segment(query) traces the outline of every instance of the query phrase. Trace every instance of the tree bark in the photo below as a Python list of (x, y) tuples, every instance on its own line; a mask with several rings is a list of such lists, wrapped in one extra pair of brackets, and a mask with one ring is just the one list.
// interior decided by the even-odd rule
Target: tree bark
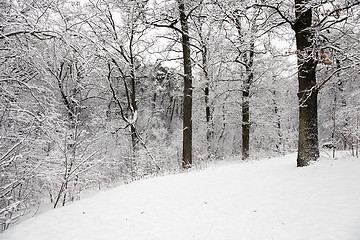
[(246, 56), (245, 58), (246, 68), (246, 76), (243, 81), (242, 98), (242, 159), (245, 160), (249, 157), (250, 145), (250, 87), (253, 80), (253, 71), (252, 71), (254, 59), (254, 40), (251, 40), (249, 52)]
[(204, 90), (205, 96), (205, 109), (206, 117), (207, 131), (206, 129), (207, 148), (208, 158), (211, 158), (213, 154), (212, 140), (213, 138), (214, 133), (213, 131), (212, 114), (209, 97), (209, 91), (210, 87), (209, 86), (209, 82), (207, 82)]
[(134, 63), (134, 59), (131, 51), (131, 76), (130, 74), (131, 82), (131, 93), (130, 100), (131, 102), (129, 103), (130, 107), (130, 111), (132, 116), (132, 120), (133, 122), (130, 127), (132, 144), (133, 160), (134, 162), (135, 157), (135, 153), (138, 142), (139, 142), (136, 127), (136, 121), (137, 115), (136, 117), (137, 112), (136, 93), (136, 80)]
[(183, 94), (184, 98), (183, 107), (183, 153), (182, 164), (183, 168), (190, 168), (192, 164), (192, 71), (190, 51), (190, 43), (187, 16), (185, 12), (185, 7), (184, 0), (178, 0), (178, 6), (180, 14), (180, 18), (182, 34), (183, 61), (184, 67), (184, 87)]
[(315, 161), (319, 158), (318, 135), (317, 108), (317, 96), (318, 92), (316, 86), (316, 77), (315, 73), (317, 63), (312, 56), (312, 28), (312, 8), (305, 6), (311, 1), (307, 0), (295, 0), (295, 8), (296, 21), (293, 27), (295, 32), (297, 49), (298, 78), (299, 88), (298, 94), (299, 102), (299, 126), (298, 147), (297, 166), (301, 167), (309, 165), (311, 161)]
[(130, 99), (128, 99), (128, 103), (131, 116), (130, 133), (131, 131), (131, 167), (132, 171), (131, 175), (134, 180), (137, 174), (136, 171), (136, 152), (138, 147), (139, 139), (137, 132), (136, 126), (137, 118), (137, 113), (138, 107), (137, 109), (136, 94), (136, 76), (135, 57), (133, 52), (133, 48), (135, 33), (135, 29), (133, 28), (132, 27), (131, 32), (129, 45), (130, 75), (130, 87), (131, 91), (130, 92)]
[(207, 147), (208, 159), (209, 157), (210, 159), (213, 154), (212, 141), (214, 133), (213, 133), (212, 112), (210, 100), (210, 78), (208, 72), (208, 63), (207, 56), (208, 52), (206, 44), (201, 34), (200, 33), (200, 37), (202, 45), (201, 52), (202, 50), (202, 68), (205, 80), (206, 81), (204, 90), (205, 100), (205, 107), (206, 123), (207, 127), (206, 134), (207, 143)]
[[(242, 104), (241, 109), (242, 107), (242, 160), (245, 160), (249, 157), (250, 145), (250, 88), (254, 77), (253, 73), (253, 69), (255, 45), (254, 33), (255, 19), (251, 19), (250, 26), (251, 36), (248, 48), (245, 53), (240, 53), (244, 55), (243, 56), (240, 62), (245, 68), (245, 76), (242, 82)], [(240, 42), (245, 44), (245, 39), (243, 39), (243, 32), (241, 20), (239, 16), (236, 16), (236, 26), (238, 33)]]
[(247, 76), (245, 78), (243, 82), (242, 97), (242, 159), (245, 160), (249, 157), (250, 137), (250, 114), (249, 109), (250, 111), (249, 104), (249, 100), (250, 84), (252, 80), (253, 76), (253, 75), (251, 71), (252, 70), (246, 69)]

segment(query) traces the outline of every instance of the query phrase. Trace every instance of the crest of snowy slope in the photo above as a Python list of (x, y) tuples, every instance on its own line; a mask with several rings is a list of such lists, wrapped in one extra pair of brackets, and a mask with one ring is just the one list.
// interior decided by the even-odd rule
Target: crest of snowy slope
[(214, 167), (198, 172), (192, 172), (144, 180), (103, 192), (65, 207), (43, 213), (21, 223), (0, 235), (0, 239), (13, 240), (84, 239), (88, 240), (105, 239), (138, 240), (185, 239), (235, 239), (252, 240), (261, 239), (294, 240), (298, 239), (355, 240), (360, 239), (360, 159), (347, 156), (345, 153), (334, 160), (325, 154), (319, 161), (306, 168), (296, 168), (294, 164), (296, 155), (281, 157)]

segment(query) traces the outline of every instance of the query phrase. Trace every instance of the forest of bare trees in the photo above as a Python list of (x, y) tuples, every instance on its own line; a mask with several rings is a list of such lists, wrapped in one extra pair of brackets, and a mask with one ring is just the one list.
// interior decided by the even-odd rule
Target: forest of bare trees
[(360, 0), (354, 0), (221, 0), (18, 0), (0, 0), (0, 232), (44, 202), (56, 207), (79, 199), (83, 190), (99, 189), (147, 177), (181, 171), (190, 168), (203, 168), (210, 162), (236, 158), (243, 160), (298, 152), (296, 166), (303, 168), (319, 158), (319, 148), (349, 150), (358, 157), (360, 113)]

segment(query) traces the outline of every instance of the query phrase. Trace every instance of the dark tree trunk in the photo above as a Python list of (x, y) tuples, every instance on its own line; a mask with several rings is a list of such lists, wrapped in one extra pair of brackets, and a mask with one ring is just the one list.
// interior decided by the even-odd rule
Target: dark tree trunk
[(130, 44), (130, 48), (131, 70), (130, 75), (131, 87), (131, 91), (129, 107), (130, 107), (131, 120), (132, 122), (130, 126), (131, 138), (131, 175), (134, 180), (137, 174), (136, 171), (136, 154), (138, 147), (139, 140), (136, 127), (137, 117), (137, 113), (136, 92), (136, 79), (134, 62), (134, 58), (132, 52), (132, 48)]
[(132, 164), (131, 162), (132, 170), (132, 174), (134, 178), (136, 174), (136, 172), (135, 174), (136, 162), (136, 156), (137, 146), (139, 142), (139, 138), (137, 132), (136, 126), (137, 118), (137, 113), (136, 90), (136, 76), (135, 57), (133, 53), (133, 45), (135, 33), (134, 29), (132, 29), (131, 32), (129, 46), (130, 79), (130, 100), (128, 97), (128, 104), (130, 109), (131, 119), (130, 130), (131, 134), (131, 138)]
[(301, 167), (309, 165), (311, 161), (316, 161), (319, 156), (318, 137), (317, 108), (317, 98), (316, 77), (315, 72), (317, 63), (312, 56), (312, 28), (311, 30), (312, 22), (312, 8), (305, 6), (311, 1), (307, 0), (295, 0), (295, 4), (296, 8), (295, 12), (297, 21), (293, 26), (296, 35), (297, 53), (298, 75), (299, 89), (298, 93), (299, 103), (299, 128), (298, 149), (297, 166)]
[[(250, 88), (253, 81), (253, 72), (254, 54), (255, 46), (254, 42), (255, 40), (251, 34), (252, 39), (250, 39), (249, 46), (245, 53), (240, 52), (240, 55), (243, 55), (241, 61), (236, 60), (245, 67), (245, 76), (242, 82), (242, 107), (241, 105), (242, 111), (242, 159), (245, 160), (249, 157), (250, 145)], [(236, 18), (236, 26), (238, 33), (239, 39), (241, 43), (245, 43), (245, 39), (243, 39), (243, 31), (241, 23), (241, 19), (238, 15)], [(250, 24), (250, 31), (254, 34), (255, 19)]]
[(203, 39), (201, 35), (200, 35), (202, 46), (202, 68), (204, 76), (206, 82), (204, 90), (205, 100), (205, 108), (206, 120), (207, 128), (206, 133), (207, 145), (208, 159), (209, 157), (210, 159), (213, 154), (212, 142), (213, 136), (213, 131), (212, 114), (210, 102), (210, 80), (207, 67), (208, 65), (207, 54), (208, 52), (206, 44)]
[(187, 18), (185, 11), (185, 7), (184, 0), (178, 0), (178, 6), (180, 14), (180, 18), (182, 34), (183, 61), (184, 67), (184, 89), (183, 93), (184, 97), (183, 108), (183, 155), (182, 164), (183, 168), (187, 168), (191, 167), (192, 163), (192, 72), (190, 51), (190, 47), (189, 32)]
[(253, 80), (253, 71), (252, 71), (254, 59), (254, 42), (255, 41), (251, 40), (249, 52), (245, 57), (246, 69), (246, 75), (243, 81), (242, 98), (242, 159), (245, 160), (249, 157), (250, 143), (250, 102), (249, 104), (250, 96), (250, 87)]
[(246, 76), (243, 82), (242, 97), (242, 159), (245, 160), (249, 157), (250, 137), (250, 114), (249, 110), (250, 110), (249, 104), (250, 86), (251, 83), (253, 78), (253, 74), (250, 67), (249, 69), (247, 66), (246, 71)]
[(213, 129), (212, 119), (212, 115), (211, 110), (209, 96), (209, 83), (206, 83), (205, 89), (204, 90), (205, 96), (205, 100), (206, 108), (205, 106), (206, 116), (207, 130), (206, 134), (207, 144), (208, 156), (211, 157), (213, 151), (212, 150)]
[[(130, 106), (131, 104), (130, 110), (133, 119), (132, 120), (135, 118), (137, 118), (136, 114), (137, 114), (136, 94), (136, 87), (135, 83), (136, 81), (134, 72), (132, 72), (131, 79), (131, 101)], [(135, 152), (138, 142), (138, 137), (136, 127), (136, 119), (135, 120), (132, 124), (130, 129), (131, 133), (132, 146), (133, 156)]]

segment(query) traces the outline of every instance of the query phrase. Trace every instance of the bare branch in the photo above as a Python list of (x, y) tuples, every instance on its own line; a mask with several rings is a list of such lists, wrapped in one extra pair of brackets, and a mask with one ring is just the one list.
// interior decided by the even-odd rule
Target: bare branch
[(264, 4), (255, 4), (249, 7), (252, 7), (267, 8), (275, 10), (278, 14), (285, 22), (289, 23), (292, 28), (294, 28), (294, 24), (293, 21), (292, 21), (284, 15), (284, 14), (280, 9), (279, 7), (280, 3), (276, 6), (275, 6)]
[(337, 69), (334, 71), (325, 79), (319, 84), (318, 83), (317, 90), (320, 90), (325, 84), (331, 80), (331, 79), (335, 74), (345, 70), (353, 67), (353, 65), (349, 65), (349, 66), (342, 67)]

